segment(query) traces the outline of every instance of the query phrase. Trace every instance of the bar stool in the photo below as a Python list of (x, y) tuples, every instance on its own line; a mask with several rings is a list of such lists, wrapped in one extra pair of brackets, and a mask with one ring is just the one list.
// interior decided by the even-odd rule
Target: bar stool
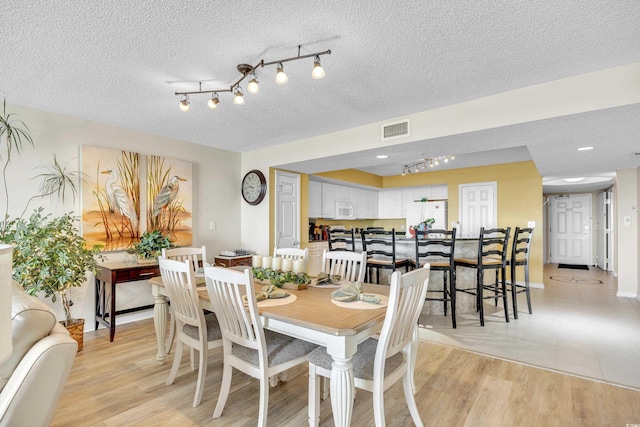
[[(476, 307), (479, 312), (481, 326), (484, 326), (484, 318), (483, 299), (494, 299), (495, 305), (497, 306), (498, 299), (502, 297), (506, 322), (509, 322), (509, 317), (507, 299), (506, 278), (506, 256), (509, 236), (511, 228), (501, 228), (485, 229), (483, 226), (480, 230), (478, 242), (478, 253), (477, 258), (473, 259), (467, 258), (455, 258), (455, 267), (463, 267), (476, 269), (476, 286), (464, 288), (456, 287), (457, 291), (476, 296)], [(498, 279), (492, 284), (484, 284), (484, 270), (495, 270), (496, 275), (500, 274), (502, 286), (498, 287)], [(494, 293), (492, 295), (484, 296), (485, 289)]]
[[(532, 310), (530, 294), (529, 279), (529, 258), (531, 241), (534, 228), (520, 228), (516, 226), (512, 245), (511, 258), (507, 260), (507, 264), (510, 268), (510, 282), (507, 282), (508, 289), (511, 291), (513, 304), (514, 318), (518, 320), (517, 297), (517, 293), (526, 293), (527, 302), (529, 314), (532, 314)], [(524, 284), (518, 284), (516, 280), (516, 268), (520, 266), (524, 267)]]
[(329, 251), (348, 251), (355, 252), (355, 233), (353, 228), (348, 231), (343, 229), (332, 230), (330, 227), (328, 230), (328, 243)]
[[(456, 227), (450, 231), (441, 229), (423, 230), (415, 230), (415, 260), (409, 260), (413, 268), (421, 268), (425, 263), (429, 263), (431, 271), (441, 271), (443, 274), (443, 285), (442, 290), (437, 290), (429, 289), (425, 301), (442, 301), (444, 314), (447, 315), (447, 303), (450, 302), (451, 308), (452, 326), (456, 329), (456, 274), (454, 258), (456, 231)], [(433, 293), (442, 293), (442, 297), (429, 297)]]
[(409, 269), (409, 260), (406, 258), (397, 258), (396, 253), (395, 234), (395, 229), (388, 231), (377, 229), (369, 229), (361, 231), (362, 243), (362, 250), (368, 254), (367, 265), (367, 280), (371, 281), (370, 268), (376, 271), (376, 283), (380, 284), (379, 275), (380, 269), (388, 269), (394, 271), (399, 268), (404, 267), (407, 273)]

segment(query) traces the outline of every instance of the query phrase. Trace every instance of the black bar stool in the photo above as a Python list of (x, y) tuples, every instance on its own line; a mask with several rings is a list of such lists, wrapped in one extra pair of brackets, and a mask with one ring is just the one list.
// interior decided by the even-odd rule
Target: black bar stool
[[(443, 274), (443, 286), (442, 290), (433, 290), (429, 289), (427, 293), (426, 301), (442, 301), (444, 314), (447, 315), (447, 303), (450, 302), (451, 306), (452, 327), (456, 329), (456, 275), (454, 257), (455, 248), (456, 228), (454, 228), (450, 231), (441, 229), (423, 230), (415, 230), (415, 249), (416, 251), (415, 260), (409, 260), (414, 268), (420, 268), (426, 263), (430, 263), (430, 271), (441, 271)], [(429, 297), (433, 293), (442, 293), (442, 297)]]
[(398, 268), (404, 267), (407, 272), (409, 268), (409, 260), (406, 258), (396, 258), (395, 229), (388, 231), (376, 229), (368, 229), (361, 232), (363, 252), (367, 252), (368, 256), (367, 263), (367, 280), (371, 281), (370, 269), (376, 270), (376, 284), (380, 283), (379, 273), (380, 269), (388, 269), (393, 272)]
[[(478, 253), (477, 258), (473, 259), (461, 258), (455, 258), (455, 266), (476, 269), (476, 286), (464, 288), (456, 287), (457, 291), (476, 296), (476, 307), (479, 312), (481, 326), (484, 326), (484, 318), (483, 299), (494, 299), (495, 305), (497, 306), (498, 299), (502, 297), (506, 322), (509, 322), (506, 283), (505, 279), (506, 275), (506, 259), (507, 249), (510, 231), (510, 227), (505, 228), (500, 228), (486, 229), (482, 227), (479, 234), (478, 249)], [(491, 284), (484, 284), (484, 270), (496, 270), (496, 275), (501, 277), (501, 285), (499, 288), (497, 279)], [(484, 290), (492, 292), (492, 295), (484, 296)]]
[(332, 230), (330, 227), (328, 230), (328, 243), (329, 251), (348, 251), (355, 252), (355, 233), (353, 228), (348, 231), (343, 229)]
[[(510, 268), (510, 282), (507, 282), (508, 289), (511, 290), (514, 315), (515, 320), (518, 318), (517, 297), (517, 293), (526, 293), (527, 302), (529, 314), (532, 314), (532, 310), (529, 283), (529, 259), (531, 239), (535, 228), (521, 228), (516, 226), (512, 245), (511, 258), (507, 260), (507, 264)], [(518, 284), (516, 280), (516, 268), (521, 266), (524, 267), (524, 284)]]

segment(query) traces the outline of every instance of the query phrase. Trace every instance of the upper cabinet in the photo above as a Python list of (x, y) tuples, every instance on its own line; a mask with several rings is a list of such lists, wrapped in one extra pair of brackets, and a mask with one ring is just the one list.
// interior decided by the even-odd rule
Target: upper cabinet
[(317, 218), (322, 217), (323, 212), (322, 195), (322, 183), (317, 181), (309, 181), (309, 217), (313, 218)]
[(377, 218), (388, 219), (406, 218), (405, 208), (407, 203), (422, 199), (435, 200), (448, 199), (447, 184), (442, 185), (375, 190), (325, 182), (309, 180), (309, 218), (335, 218), (336, 202), (348, 202), (353, 203), (355, 219), (372, 219)]

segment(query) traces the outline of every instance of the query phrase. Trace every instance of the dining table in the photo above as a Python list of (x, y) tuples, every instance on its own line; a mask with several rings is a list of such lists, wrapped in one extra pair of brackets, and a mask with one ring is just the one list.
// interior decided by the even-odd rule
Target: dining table
[[(356, 352), (358, 344), (379, 332), (382, 326), (386, 312), (386, 306), (359, 308), (363, 306), (361, 300), (352, 306), (347, 303), (338, 304), (332, 300), (331, 293), (337, 289), (334, 287), (310, 286), (306, 289), (294, 290), (286, 289), (296, 297), (293, 302), (284, 305), (268, 306), (257, 304), (264, 328), (323, 346), (327, 349), (333, 360), (330, 381), (330, 394), (335, 426), (349, 426), (351, 422), (354, 394), (354, 380), (352, 358)], [(162, 365), (167, 357), (167, 349), (171, 344), (171, 337), (167, 341), (168, 298), (160, 276), (149, 279), (154, 297), (154, 319), (158, 348), (156, 358)], [(214, 312), (203, 278), (197, 278), (199, 296), (203, 308)], [(376, 294), (385, 297), (389, 295), (389, 287), (364, 283), (365, 294)], [(255, 289), (258, 293), (264, 284), (254, 282)]]

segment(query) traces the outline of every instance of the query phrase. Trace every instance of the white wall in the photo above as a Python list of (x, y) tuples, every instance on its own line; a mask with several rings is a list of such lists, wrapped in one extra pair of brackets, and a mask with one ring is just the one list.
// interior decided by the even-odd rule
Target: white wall
[[(7, 182), (9, 186), (9, 210), (11, 216), (20, 215), (28, 198), (39, 193), (39, 180), (32, 178), (45, 171), (39, 167), (51, 162), (54, 153), (58, 161), (72, 170), (80, 170), (80, 145), (90, 145), (137, 152), (146, 155), (155, 154), (190, 161), (193, 165), (193, 244), (197, 246), (206, 245), (209, 258), (225, 249), (232, 249), (240, 247), (240, 161), (240, 154), (181, 141), (47, 112), (7, 104), (7, 110), (26, 123), (34, 140), (35, 147), (25, 146), (19, 156), (13, 153), (12, 162), (8, 169)], [(88, 319), (84, 328), (93, 330), (94, 302), (94, 280), (92, 275), (88, 283), (79, 288), (74, 288), (71, 294), (75, 304), (72, 308), (72, 314), (76, 317)], [(145, 282), (117, 285), (118, 309), (151, 304), (150, 286)], [(30, 205), (27, 215), (40, 205), (56, 215), (69, 211), (80, 214), (80, 201), (69, 198), (64, 205), (48, 199), (40, 199)], [(119, 316), (118, 323), (142, 317), (151, 317), (152, 311)], [(111, 262), (123, 259), (124, 252), (111, 252), (106, 254)], [(0, 211), (3, 216), (6, 205), (5, 198), (0, 195)], [(60, 319), (64, 318), (58, 302), (54, 306)], [(210, 221), (215, 221), (217, 226), (215, 231), (208, 230)], [(4, 152), (0, 155), (4, 159)]]
[[(640, 293), (639, 285), (640, 279), (640, 274), (638, 266), (640, 261), (638, 216), (637, 212), (640, 187), (638, 169), (626, 169), (617, 171), (616, 176), (616, 231), (617, 241), (616, 246), (618, 281), (618, 296), (627, 297), (637, 297)], [(630, 224), (625, 225), (624, 217), (630, 217)]]

